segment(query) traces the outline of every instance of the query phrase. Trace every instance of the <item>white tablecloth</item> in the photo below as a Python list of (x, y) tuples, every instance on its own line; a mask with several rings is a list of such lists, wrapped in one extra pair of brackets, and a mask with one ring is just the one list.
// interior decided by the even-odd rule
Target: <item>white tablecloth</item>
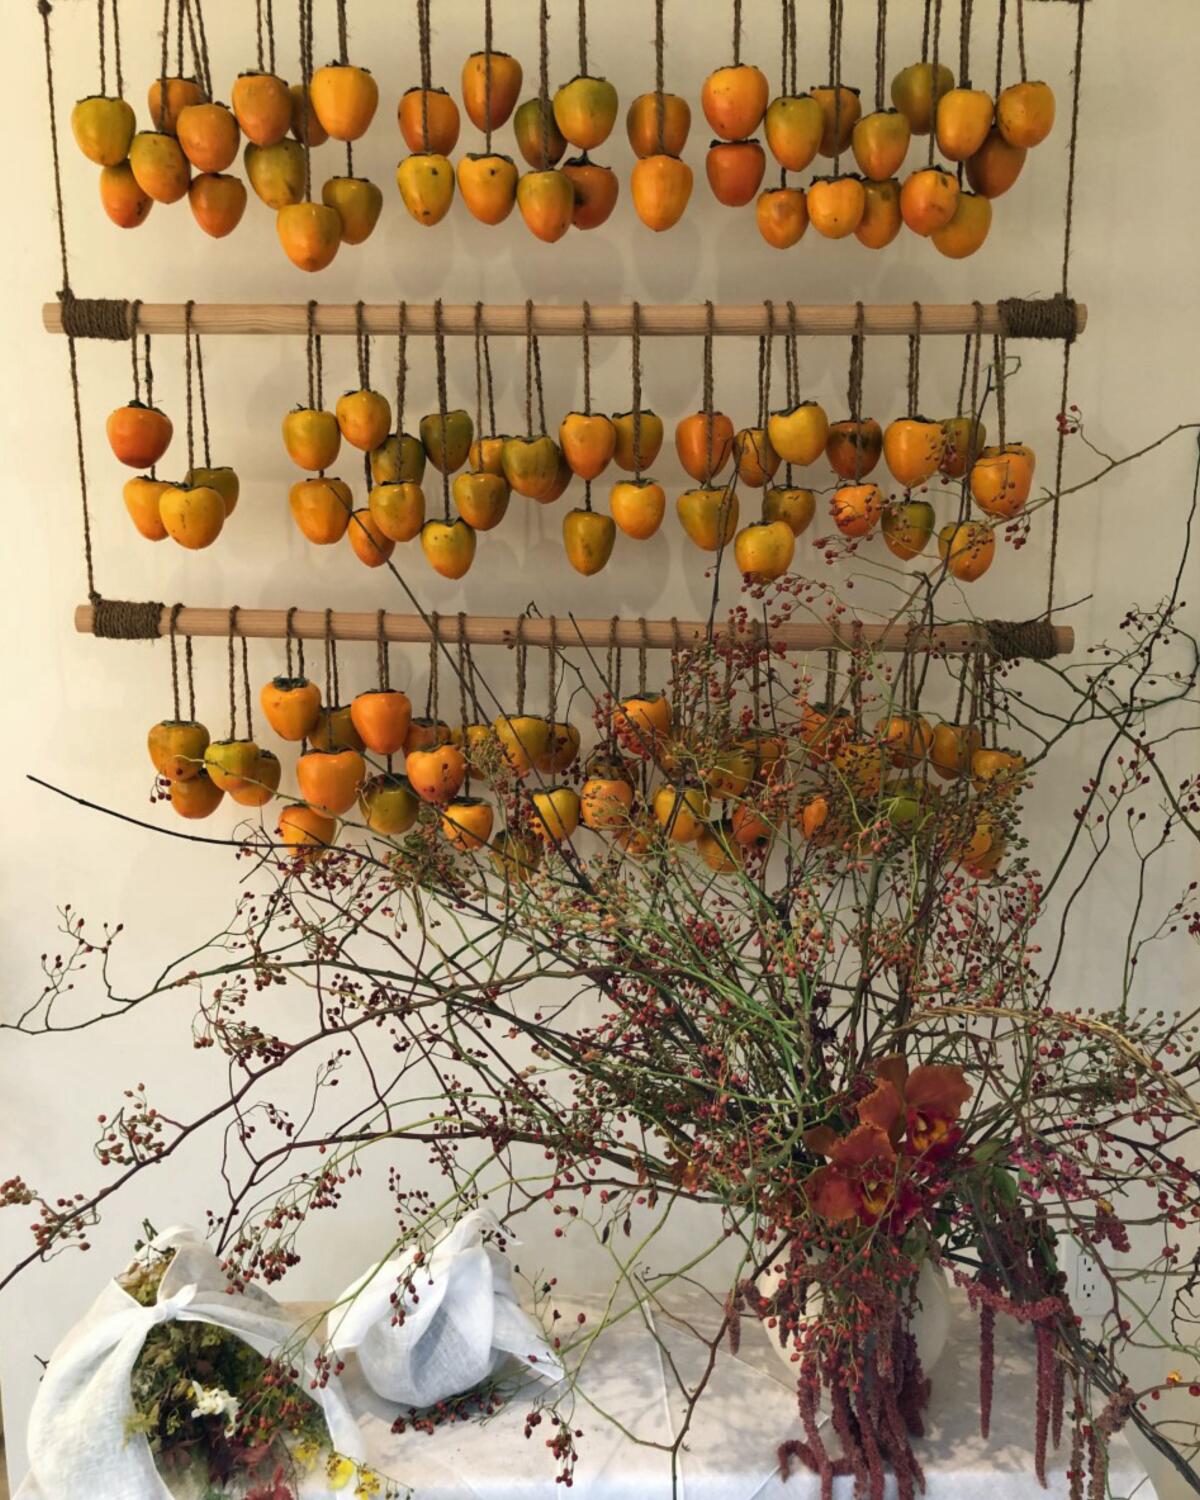
[[(719, 1320), (714, 1303), (697, 1297), (671, 1303), (672, 1316), (658, 1315), (655, 1325), (675, 1374), (636, 1312), (600, 1336), (588, 1353), (579, 1383), (572, 1426), (582, 1430), (573, 1490), (555, 1484), (555, 1462), (544, 1444), (553, 1431), (546, 1419), (527, 1441), (522, 1429), (536, 1389), (515, 1396), (494, 1416), (441, 1426), (431, 1434), (390, 1431), (397, 1411), (367, 1389), (351, 1356), (344, 1379), (347, 1395), (363, 1430), (370, 1460), (380, 1473), (412, 1486), (416, 1500), (598, 1500), (810, 1500), (820, 1492), (816, 1476), (801, 1470), (783, 1482), (776, 1467), (777, 1448), (786, 1438), (802, 1436), (787, 1370), (769, 1346), (762, 1330), (746, 1320), (738, 1356), (722, 1351), (679, 1456), (677, 1489), (673, 1490), (670, 1456), (625, 1436), (671, 1445), (683, 1406), (677, 1382), (693, 1388), (702, 1375), (708, 1351), (684, 1324), (706, 1331)], [(1067, 1496), (1067, 1446), (1050, 1460), (1048, 1491), (1037, 1485), (1032, 1458), (1034, 1367), (1029, 1339), (998, 1320), (996, 1376), (991, 1438), (978, 1436), (978, 1347), (975, 1324), (958, 1303), (948, 1350), (933, 1373), (933, 1396), (926, 1416), (927, 1434), (917, 1445), (930, 1500), (1025, 1500)], [(1110, 1496), (1155, 1500), (1155, 1492), (1123, 1437), (1113, 1442)], [(566, 1315), (560, 1326), (572, 1328), (578, 1310), (594, 1317), (599, 1304), (589, 1299), (563, 1297), (557, 1304)], [(16, 1500), (79, 1500), (75, 1497), (44, 1497), (28, 1479)], [(837, 1500), (851, 1500), (852, 1480), (836, 1481)]]

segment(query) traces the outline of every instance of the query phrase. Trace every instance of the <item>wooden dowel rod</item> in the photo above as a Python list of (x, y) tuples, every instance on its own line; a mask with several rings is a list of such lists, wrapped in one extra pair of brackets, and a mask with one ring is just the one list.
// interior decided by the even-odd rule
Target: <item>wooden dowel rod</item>
[[(906, 624), (843, 623), (836, 627), (817, 623), (788, 623), (771, 631), (771, 642), (800, 653), (863, 646), (877, 652), (898, 653), (911, 643), (949, 653), (960, 653), (989, 645), (988, 627), (970, 622), (940, 625), (911, 633)], [(647, 620), (644, 629), (638, 620), (619, 620), (616, 627), (615, 643), (626, 648), (670, 649), (677, 644), (693, 645), (706, 639), (706, 622)], [(609, 643), (612, 626), (609, 619), (567, 619), (556, 620), (557, 643), (564, 649), (582, 646), (604, 649)], [(466, 639), (472, 645), (513, 646), (517, 639), (518, 617), (466, 616)], [(198, 637), (227, 637), (230, 612), (226, 609), (181, 607), (176, 620), (177, 634)], [(285, 639), (287, 612), (280, 609), (239, 609), (236, 633), (249, 638)], [(333, 612), (330, 624), (335, 640), (375, 642), (378, 628), (376, 613)], [(422, 616), (388, 613), (384, 617), (384, 634), (390, 642), (429, 644), (431, 631)], [(324, 639), (326, 627), (325, 611), (295, 611), (292, 622), (292, 635), (309, 640)], [(526, 618), (522, 623), (522, 638), (532, 646), (550, 645), (549, 618)], [(94, 608), (86, 603), (75, 608), (75, 628), (79, 633), (94, 634)], [(1053, 628), (1056, 654), (1069, 654), (1074, 648), (1074, 629), (1058, 625)], [(459, 623), (456, 615), (445, 615), (439, 621), (439, 634), (446, 643), (458, 643)], [(171, 609), (164, 605), (159, 622), (159, 635), (169, 634)], [(748, 630), (739, 639), (752, 639)]]
[[(306, 304), (196, 304), (191, 321), (195, 332), (207, 335), (305, 335), (309, 323)], [(648, 336), (701, 336), (706, 330), (706, 312), (704, 304), (664, 304), (641, 306), (641, 332)], [(855, 329), (856, 306), (848, 305), (797, 305), (797, 331), (806, 336), (849, 336)], [(972, 304), (922, 305), (921, 335), (964, 335), (976, 329), (976, 311)], [(715, 306), (713, 332), (722, 336), (760, 335), (767, 332), (767, 313), (762, 303)], [(908, 335), (917, 331), (913, 303), (864, 305), (864, 331), (871, 335)], [(534, 305), (533, 330), (542, 336), (578, 336), (582, 330), (582, 306)], [(144, 302), (138, 310), (138, 329), (150, 335), (183, 334), (185, 326), (185, 304)], [(522, 335), (527, 325), (524, 305), (483, 305), (483, 332), (496, 335)], [(629, 304), (591, 306), (591, 331), (594, 335), (628, 336), (632, 331), (632, 310)], [(315, 329), (325, 335), (353, 335), (357, 330), (354, 304), (318, 304), (315, 311)], [(397, 304), (365, 304), (362, 315), (367, 332), (394, 335), (400, 330)], [(443, 307), (444, 332), (453, 336), (474, 334), (475, 306), (448, 304)], [(408, 332), (418, 335), (433, 334), (433, 306), (409, 305), (406, 315)], [(56, 300), (43, 306), (43, 324), (51, 333), (64, 333), (62, 303)], [(982, 333), (991, 335), (1005, 332), (996, 303), (982, 305)], [(775, 303), (776, 330), (783, 333), (789, 320), (786, 303)], [(1087, 307), (1079, 302), (1076, 309), (1076, 334), (1086, 327)]]

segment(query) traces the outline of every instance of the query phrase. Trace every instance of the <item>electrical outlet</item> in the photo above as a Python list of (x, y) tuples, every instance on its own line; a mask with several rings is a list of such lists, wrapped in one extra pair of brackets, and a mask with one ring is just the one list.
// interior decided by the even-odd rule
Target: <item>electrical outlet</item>
[(1111, 1296), (1110, 1288), (1095, 1259), (1089, 1254), (1076, 1251), (1075, 1271), (1072, 1301), (1076, 1312), (1083, 1316), (1097, 1316), (1103, 1314), (1110, 1302)]

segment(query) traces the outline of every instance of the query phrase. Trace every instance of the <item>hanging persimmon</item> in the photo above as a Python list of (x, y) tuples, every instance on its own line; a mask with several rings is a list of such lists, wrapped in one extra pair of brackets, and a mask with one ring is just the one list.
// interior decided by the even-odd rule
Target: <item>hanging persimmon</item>
[(358, 694), (350, 705), (351, 719), (366, 749), (377, 755), (393, 755), (404, 747), (412, 720), (412, 706), (408, 695), (401, 690), (380, 688)]
[(777, 472), (781, 458), (772, 447), (765, 429), (754, 427), (740, 429), (734, 437), (734, 459), (739, 479), (752, 488), (761, 488)]
[(945, 437), (944, 455), (940, 466), (942, 473), (951, 478), (961, 478), (971, 468), (986, 444), (986, 426), (968, 415), (960, 415), (944, 420), (942, 424)]
[[(639, 95), (629, 107), (626, 118), (626, 128), (630, 146), (639, 160), (662, 154), (677, 158), (684, 148), (690, 131), (691, 111), (687, 101), (680, 96), (664, 91), (661, 96), (653, 92)], [(659, 103), (661, 97), (662, 129), (660, 143), (659, 122)]]
[(524, 222), (535, 236), (547, 243), (553, 243), (562, 238), (573, 223), (575, 208), (575, 189), (569, 177), (561, 170), (547, 169), (527, 172), (520, 176), (517, 186), (517, 200)]
[(419, 534), (426, 518), (426, 505), (424, 493), (420, 485), (412, 481), (403, 483), (387, 482), (373, 485), (368, 497), (368, 506), (370, 514), (383, 536), (393, 542), (408, 542)]
[(461, 408), (441, 413), (428, 414), (420, 419), (419, 428), (421, 442), (429, 461), (440, 472), (455, 473), (467, 461), (474, 435), (473, 423), (469, 414)]
[(462, 519), (477, 532), (491, 530), (502, 520), (507, 510), (511, 493), (510, 487), (503, 475), (484, 470), (461, 473), (455, 476), (452, 487), (455, 505)]
[(397, 112), (399, 128), (410, 151), (416, 153), (433, 153), (447, 157), (457, 144), (461, 125), (458, 107), (450, 95), (443, 89), (414, 87), (407, 90), (400, 99)]
[(260, 692), (260, 703), (265, 717), (276, 734), (290, 742), (299, 742), (309, 737), (316, 726), (321, 710), (321, 695), (318, 686), (305, 677), (277, 676), (263, 686)]
[(610, 217), (619, 196), (619, 179), (611, 168), (592, 162), (585, 154), (565, 161), (561, 169), (572, 185), (574, 194), (573, 226), (586, 231), (598, 227)]
[(780, 519), (764, 520), (750, 524), (738, 532), (734, 541), (735, 560), (740, 571), (755, 582), (773, 581), (787, 573), (791, 565), (795, 548), (795, 533), (787, 521)]
[(496, 153), (484, 154), (468, 153), (459, 159), (456, 170), (458, 187), (468, 211), (479, 221), (491, 226), (501, 223), (508, 217), (516, 203), (518, 172), (515, 163), (507, 156)]
[(496, 872), (510, 885), (527, 883), (536, 872), (542, 857), (542, 845), (531, 837), (509, 830), (502, 830), (492, 841), (490, 852), (491, 859)]
[(643, 478), (627, 481), (620, 481), (614, 485), (610, 494), (610, 510), (615, 524), (627, 535), (637, 540), (649, 540), (658, 530), (665, 514), (666, 496), (662, 485), (650, 479)]
[(677, 787), (667, 784), (659, 787), (653, 798), (652, 809), (655, 819), (671, 841), (679, 843), (690, 843), (698, 839), (710, 816), (711, 807), (703, 788), (696, 786)]
[(313, 749), (331, 752), (348, 749), (361, 752), (365, 748), (353, 722), (350, 707), (346, 704), (321, 707), (308, 739)]
[(464, 63), (461, 76), (461, 90), (465, 109), (476, 128), (484, 132), (500, 128), (512, 113), (518, 99), (523, 79), (523, 70), (519, 61), (507, 53), (493, 51), (472, 53)]
[(283, 441), (289, 456), (299, 467), (311, 471), (319, 471), (330, 467), (337, 457), (341, 447), (341, 431), (334, 413), (297, 406), (286, 415), (282, 424)]
[(611, 133), (617, 116), (618, 100), (616, 89), (607, 78), (584, 75), (578, 75), (556, 91), (553, 100), (554, 119), (562, 136), (568, 143), (585, 152), (594, 149), (605, 141)]
[(996, 108), (990, 95), (985, 90), (972, 89), (968, 81), (938, 97), (936, 115), (936, 138), (939, 151), (946, 159), (956, 163), (965, 161), (980, 150), (992, 127)]
[(602, 570), (610, 559), (615, 541), (616, 527), (613, 518), (594, 511), (577, 507), (566, 513), (563, 519), (563, 539), (566, 556), (574, 569), (585, 576), (591, 576)]
[(1054, 94), (1049, 85), (1040, 81), (1024, 81), (1002, 89), (996, 104), (996, 122), (1000, 133), (1008, 144), (1014, 147), (1028, 149), (1038, 145), (1047, 138), (1053, 128), (1056, 108)]
[(173, 783), (198, 778), (204, 771), (204, 758), (210, 739), (209, 732), (204, 725), (196, 721), (164, 720), (151, 727), (147, 739), (147, 748), (152, 763), (157, 773)]
[(431, 152), (412, 153), (403, 159), (397, 167), (397, 183), (404, 205), (414, 220), (427, 227), (439, 223), (449, 210), (454, 196), (455, 178), (453, 167), (446, 156)]
[(299, 142), (284, 139), (269, 146), (247, 145), (243, 154), (243, 162), (251, 186), (263, 204), (277, 212), (288, 205), (300, 205), (304, 199), (305, 179), (304, 149)]
[[(207, 96), (201, 84), (194, 78), (176, 77), (158, 78), (153, 79), (148, 91), (148, 109), (155, 131), (173, 133), (177, 130), (180, 113), (188, 106), (204, 102)], [(165, 82), (165, 109), (163, 104)]]
[(187, 106), (180, 112), (177, 129), (177, 136), (180, 146), (191, 165), (201, 173), (221, 173), (237, 158), (241, 134), (239, 124), (232, 110), (222, 103), (204, 102)]
[(292, 485), (289, 494), (290, 510), (296, 525), (309, 541), (319, 545), (329, 545), (340, 541), (345, 533), (353, 506), (352, 496), (349, 488), (341, 479), (326, 477), (304, 479)]
[(869, 181), (864, 183), (864, 214), (855, 231), (855, 237), (869, 249), (883, 249), (895, 239), (903, 225), (900, 207), (900, 183), (894, 178), (883, 182)]
[(945, 453), (945, 433), (942, 423), (916, 416), (897, 419), (889, 423), (883, 434), (883, 454), (888, 467), (898, 484), (907, 489), (924, 484), (938, 469)]
[(746, 802), (735, 807), (730, 819), (730, 830), (734, 843), (742, 849), (747, 849), (770, 842), (774, 833), (770, 824), (756, 808)]
[(197, 776), (183, 780), (172, 781), (170, 788), (170, 799), (174, 812), (187, 819), (200, 819), (210, 816), (220, 805), (224, 797), (224, 791), (214, 783), (206, 771), (201, 771)]
[(548, 720), (549, 730), (547, 748), (535, 761), (535, 769), (545, 775), (560, 775), (573, 765), (578, 756), (581, 740), (579, 729), (568, 721)]
[(1021, 790), (1025, 769), (1025, 758), (1018, 752), (998, 747), (980, 747), (973, 750), (970, 765), (974, 790), (981, 794), (988, 793), (1001, 799), (1011, 797)]
[(261, 753), (254, 740), (231, 738), (210, 743), (204, 751), (204, 766), (212, 782), (223, 791), (241, 788), (246, 782), (254, 780)]
[(226, 518), (234, 512), (240, 496), (240, 482), (236, 472), (231, 466), (194, 466), (186, 473), (185, 482), (188, 486), (204, 486), (216, 490), (223, 500)]
[(531, 169), (539, 169), (556, 164), (565, 153), (568, 144), (558, 128), (551, 103), (535, 96), (521, 104), (514, 117), (514, 132), (520, 152)]
[(547, 757), (551, 743), (551, 725), (545, 718), (530, 714), (500, 714), (494, 719), (491, 727), (506, 764), (514, 775), (523, 777)]
[(106, 433), (113, 452), (120, 462), (128, 466), (141, 469), (153, 467), (166, 452), (173, 434), (173, 427), (169, 417), (156, 407), (148, 407), (137, 399), (112, 411), (106, 422)]
[(688, 490), (679, 495), (676, 502), (677, 514), (686, 533), (693, 542), (703, 550), (715, 552), (730, 542), (736, 533), (740, 508), (737, 492), (731, 489), (708, 487)]
[(328, 141), (328, 134), (318, 118), (312, 104), (311, 91), (301, 83), (292, 83), (288, 89), (291, 115), (290, 132), (297, 142), (316, 148)]
[(929, 758), (931, 766), (939, 776), (946, 780), (957, 779), (967, 774), (971, 768), (972, 758), (976, 750), (981, 748), (981, 739), (978, 729), (973, 726), (939, 722), (933, 729)]
[(825, 127), (825, 116), (820, 102), (808, 93), (799, 95), (781, 95), (772, 100), (765, 113), (764, 132), (767, 144), (776, 160), (785, 171), (804, 171), (817, 154)]
[(760, 69), (750, 64), (738, 63), (719, 68), (708, 75), (702, 87), (701, 103), (706, 119), (716, 135), (726, 141), (739, 141), (750, 137), (758, 128), (766, 112), (770, 94), (768, 80)]
[(860, 170), (866, 178), (879, 183), (895, 177), (908, 153), (912, 133), (908, 117), (897, 109), (880, 109), (857, 120), (852, 129), (851, 145), (854, 156)]
[(572, 411), (563, 418), (559, 430), (559, 446), (574, 474), (587, 481), (597, 478), (612, 460), (616, 446), (616, 430), (611, 420), (605, 415)]
[(132, 173), (140, 189), (156, 202), (168, 204), (179, 201), (187, 193), (191, 177), (191, 167), (175, 136), (157, 132), (141, 131), (135, 135), (130, 147), (129, 162)]
[(205, 549), (216, 540), (222, 530), (226, 516), (225, 502), (218, 491), (207, 485), (169, 485), (160, 496), (160, 517), (169, 536), (180, 545), (190, 550)]
[[(234, 83), (231, 93), (232, 110), (240, 129), (252, 143), (258, 146), (271, 146), (283, 140), (293, 122), (293, 96), (284, 80), (275, 74), (259, 70), (252, 70), (240, 74)], [(303, 85), (294, 85), (298, 91)]]
[(846, 418), (830, 424), (826, 445), (826, 456), (832, 468), (842, 479), (855, 480), (862, 479), (874, 470), (882, 454), (883, 436), (881, 426), (874, 418)]
[(1010, 520), (1020, 513), (1030, 495), (1036, 460), (1032, 448), (1020, 443), (1006, 443), (1002, 446), (984, 447), (971, 467), (970, 488), (975, 503), (987, 514)]
[(310, 202), (288, 203), (278, 210), (276, 225), (278, 237), (286, 255), (297, 268), (310, 273), (325, 269), (334, 260), (341, 243), (341, 220), (336, 210), (326, 205)]
[(714, 411), (708, 414), (701, 411), (680, 419), (676, 427), (675, 438), (676, 453), (682, 466), (689, 476), (702, 483), (718, 475), (725, 466), (733, 452), (734, 432), (732, 421), (722, 412)]
[(342, 436), (345, 440), (361, 450), (369, 452), (379, 447), (387, 438), (391, 424), (391, 409), (386, 397), (372, 389), (360, 388), (342, 393), (336, 404), (335, 415)]
[(366, 765), (362, 756), (356, 749), (326, 750), (311, 749), (298, 758), (296, 765), (297, 784), (305, 801), (319, 811), (339, 816), (350, 810), (356, 803), (359, 791), (366, 777)]
[(850, 145), (855, 125), (861, 117), (861, 102), (858, 90), (843, 84), (836, 87), (832, 85), (811, 87), (808, 94), (819, 104), (823, 117), (822, 134), (818, 149), (821, 155), (832, 158), (844, 152)]
[(293, 852), (298, 860), (316, 860), (335, 843), (337, 830), (336, 820), (312, 807), (302, 804), (291, 804), (281, 812), (276, 831), (280, 842)]
[(469, 461), (473, 471), (489, 473), (503, 477), (503, 448), (508, 439), (508, 435), (477, 435), (472, 441), (469, 457)]
[(714, 141), (706, 156), (706, 172), (714, 197), (725, 206), (740, 207), (749, 203), (759, 191), (765, 171), (766, 158), (762, 147), (757, 140)]
[(369, 778), (364, 782), (359, 794), (359, 808), (365, 823), (371, 831), (384, 836), (394, 837), (406, 832), (413, 826), (419, 811), (419, 800), (406, 778), (387, 773), (380, 773)]
[(787, 249), (799, 242), (808, 226), (808, 214), (805, 194), (801, 189), (783, 186), (760, 193), (756, 205), (756, 221), (762, 238), (776, 249)]
[(123, 488), (123, 498), (128, 513), (139, 533), (148, 540), (157, 541), (165, 539), (167, 532), (161, 517), (160, 503), (163, 492), (169, 487), (169, 482), (143, 475), (128, 479)]
[(457, 793), (465, 780), (467, 768), (464, 756), (458, 748), (448, 743), (425, 750), (410, 751), (406, 758), (406, 774), (413, 789), (422, 801), (438, 804), (449, 802)]
[(193, 179), (188, 190), (189, 204), (194, 218), (201, 229), (213, 238), (224, 238), (235, 229), (243, 217), (248, 198), (246, 187), (240, 178), (231, 175), (205, 173)]
[(980, 881), (990, 879), (996, 872), (1006, 850), (1006, 840), (1002, 830), (986, 817), (981, 817), (977, 821), (970, 837), (958, 852), (958, 864), (972, 878)]
[(580, 795), (574, 788), (567, 786), (555, 786), (536, 790), (532, 795), (531, 827), (548, 844), (557, 844), (569, 839), (578, 827), (580, 816)]
[(394, 483), (398, 484), (409, 483), (420, 484), (425, 473), (426, 461), (425, 449), (418, 437), (408, 433), (391, 433), (370, 454), (371, 477), (375, 484)]
[(493, 807), (482, 799), (457, 797), (445, 806), (441, 818), (441, 829), (451, 846), (461, 853), (472, 853), (484, 847), (490, 840), (494, 819)]
[(102, 167), (116, 167), (126, 160), (136, 128), (136, 119), (133, 109), (124, 99), (97, 95), (79, 100), (72, 109), (70, 120), (72, 132), (78, 147), (89, 160)]
[(891, 96), (893, 103), (907, 118), (913, 134), (928, 135), (934, 123), (935, 95), (940, 98), (955, 87), (955, 74), (943, 63), (939, 62), (936, 66), (928, 62), (918, 62), (900, 70), (891, 82)]
[(914, 767), (929, 757), (933, 744), (933, 728), (921, 714), (894, 713), (878, 721), (876, 728), (876, 734), (892, 766), (897, 768)]
[(417, 751), (430, 749), (453, 742), (453, 736), (449, 725), (441, 719), (423, 715), (411, 717), (403, 748), (406, 755)]
[(631, 177), (631, 196), (639, 219), (654, 232), (662, 232), (674, 226), (683, 216), (691, 195), (694, 179), (691, 167), (677, 156), (661, 153), (642, 158), (634, 166)]
[(589, 762), (581, 791), (580, 817), (584, 826), (595, 831), (604, 831), (627, 826), (634, 799), (634, 788), (629, 770), (621, 761), (611, 756), (597, 755)]
[(954, 213), (947, 225), (933, 231), (930, 237), (936, 249), (947, 258), (962, 259), (975, 253), (983, 244), (991, 227), (992, 217), (991, 201), (985, 195), (959, 190)]
[(768, 417), (767, 434), (771, 447), (786, 463), (801, 466), (811, 465), (824, 452), (829, 433), (828, 417), (823, 407), (815, 401), (807, 400), (772, 413)]
[(696, 843), (697, 850), (705, 864), (717, 874), (735, 874), (743, 867), (744, 851), (735, 839), (731, 823), (727, 820), (708, 825), (700, 834)]
[(664, 692), (653, 693), (639, 692), (622, 699), (613, 710), (612, 724), (614, 736), (626, 750), (642, 758), (651, 758), (658, 754), (670, 734), (672, 719), (670, 700)]
[(139, 185), (127, 160), (112, 166), (104, 166), (99, 177), (99, 194), (105, 213), (113, 223), (122, 228), (134, 228), (143, 223), (153, 206), (154, 201)]
[(354, 511), (349, 519), (347, 535), (352, 549), (357, 557), (365, 566), (373, 568), (381, 566), (388, 561), (394, 549), (395, 543), (382, 529), (369, 508), (361, 508)]
[(556, 480), (562, 456), (557, 444), (547, 435), (530, 437), (506, 437), (502, 449), (502, 464), (504, 476), (513, 490), (528, 498), (539, 500), (549, 493)]
[(643, 469), (653, 464), (661, 449), (664, 435), (664, 425), (661, 417), (651, 410), (642, 408), (638, 414), (637, 451), (635, 451), (635, 412), (613, 413), (611, 420), (616, 436), (613, 458), (618, 467), (633, 473), (638, 467), (638, 458)]
[(341, 223), (341, 239), (344, 244), (357, 245), (364, 242), (374, 230), (381, 214), (383, 202), (382, 192), (377, 185), (364, 178), (349, 176), (338, 176), (325, 181), (322, 190), (322, 200), (325, 205), (335, 210)]
[(346, 63), (331, 63), (316, 70), (310, 82), (310, 95), (316, 115), (327, 134), (340, 141), (358, 140), (368, 129), (378, 104), (378, 87), (369, 70)]
[(1027, 153), (1026, 147), (1012, 146), (994, 126), (979, 149), (966, 163), (967, 182), (974, 191), (990, 199), (1000, 197), (1010, 189), (1020, 175)]
[(900, 192), (900, 209), (905, 223), (914, 232), (926, 237), (949, 223), (954, 214), (959, 194), (958, 184), (953, 176), (937, 167), (926, 167), (913, 172), (902, 184)]
[(928, 501), (910, 499), (887, 505), (883, 512), (881, 528), (885, 543), (894, 555), (905, 561), (911, 560), (924, 551), (932, 535), (935, 519), (933, 507)]
[(815, 514), (816, 496), (812, 490), (793, 486), (772, 486), (763, 493), (763, 519), (769, 521), (782, 521), (788, 525), (794, 537), (800, 536), (810, 525)]
[(278, 758), (269, 750), (260, 750), (253, 777), (245, 779), (240, 786), (232, 786), (228, 789), (231, 799), (242, 806), (262, 807), (272, 800), (278, 791), (281, 779), (282, 767)]
[(977, 522), (949, 523), (938, 532), (938, 550), (948, 572), (959, 581), (974, 582), (987, 571), (993, 561), (995, 550), (995, 538), (991, 527)]
[(450, 522), (430, 520), (423, 525), (420, 535), (422, 549), (427, 559), (436, 572), (449, 579), (458, 579), (465, 575), (474, 560), (476, 548), (476, 532), (461, 517)]
[(834, 490), (830, 505), (830, 514), (839, 531), (849, 537), (858, 538), (871, 534), (882, 513), (884, 503), (882, 493), (876, 483), (845, 483)]
[(841, 176), (817, 178), (810, 184), (807, 195), (807, 205), (810, 221), (817, 232), (827, 238), (842, 239), (854, 233), (861, 222), (866, 209), (866, 197), (864, 185), (860, 179), (850, 174)]
[(740, 798), (745, 795), (754, 776), (756, 767), (756, 757), (751, 747), (744, 741), (722, 747), (717, 751), (704, 772), (703, 779), (706, 790), (714, 800), (728, 800)]

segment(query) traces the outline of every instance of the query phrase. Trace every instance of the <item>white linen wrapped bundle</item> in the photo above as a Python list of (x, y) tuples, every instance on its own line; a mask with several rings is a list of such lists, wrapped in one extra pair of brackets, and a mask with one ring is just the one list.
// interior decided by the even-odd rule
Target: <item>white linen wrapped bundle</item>
[[(432, 1251), (426, 1263), (415, 1267), (413, 1249), (376, 1267), (347, 1288), (330, 1315), (330, 1342), (340, 1355), (355, 1350), (363, 1373), (373, 1390), (386, 1400), (421, 1409), (472, 1389), (497, 1371), (504, 1359), (513, 1355), (530, 1373), (551, 1382), (562, 1374), (560, 1363), (517, 1300), (507, 1259), (484, 1236), (501, 1229), (493, 1214), (481, 1209), (464, 1215)], [(394, 1321), (403, 1306), (404, 1322)]]
[[(32, 1407), (28, 1432), (30, 1475), (20, 1491), (21, 1500), (171, 1500), (171, 1492), (158, 1473), (150, 1446), (142, 1433), (127, 1434), (127, 1423), (134, 1414), (130, 1377), (151, 1329), (172, 1320), (212, 1323), (237, 1335), (266, 1359), (295, 1339), (295, 1325), (273, 1299), (258, 1288), (232, 1295), (217, 1258), (192, 1229), (174, 1228), (156, 1237), (150, 1248), (175, 1253), (162, 1278), (155, 1305), (143, 1306), (114, 1281), (108, 1283), (88, 1312), (60, 1343), (49, 1363)], [(362, 1457), (361, 1436), (336, 1380), (308, 1392), (323, 1410), (332, 1449), (357, 1463)], [(332, 1494), (321, 1464), (301, 1490), (307, 1500), (324, 1500)], [(314, 1347), (305, 1348), (304, 1374), (312, 1376)]]

